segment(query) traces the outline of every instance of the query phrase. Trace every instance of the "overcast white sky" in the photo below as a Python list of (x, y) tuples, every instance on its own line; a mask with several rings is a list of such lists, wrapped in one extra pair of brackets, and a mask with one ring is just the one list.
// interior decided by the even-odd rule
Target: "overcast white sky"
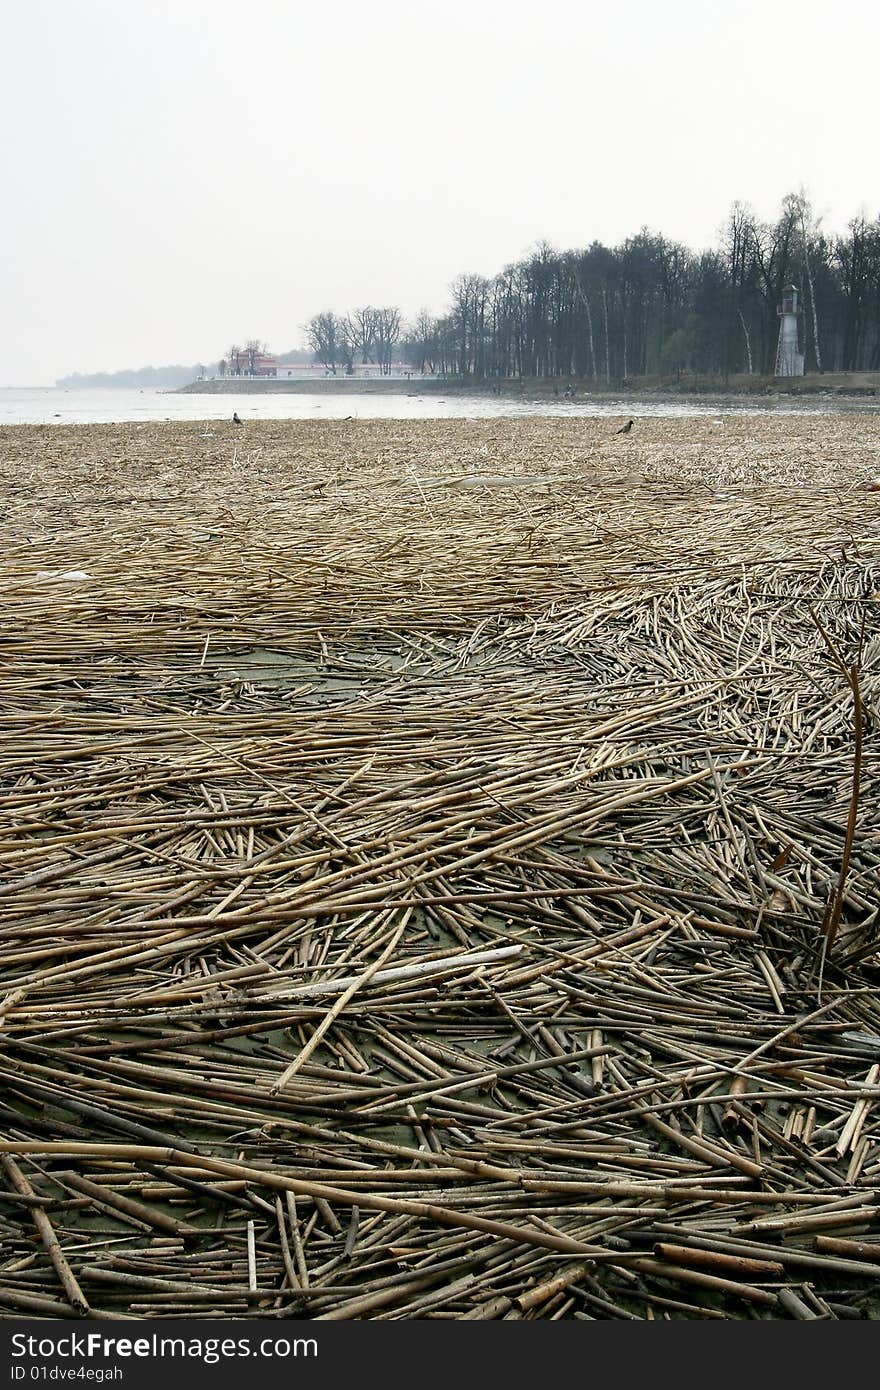
[(4, 62), (0, 97), (3, 289), (0, 298), (0, 385), (49, 385), (62, 373), (217, 359), (232, 341), (259, 336), (278, 352), (302, 344), (301, 325), (318, 310), (370, 303), (443, 310), (450, 281), (460, 272), (494, 273), (544, 238), (561, 248), (616, 242), (645, 225), (697, 247), (713, 245), (730, 204), (737, 197), (771, 218), (785, 193), (805, 186), (830, 230), (841, 230), (857, 211), (880, 212), (877, 91), (880, 6), (864, 0), (624, 0), (562, 0), (525, 4), (515, 0), (58, 0), (0, 0)]

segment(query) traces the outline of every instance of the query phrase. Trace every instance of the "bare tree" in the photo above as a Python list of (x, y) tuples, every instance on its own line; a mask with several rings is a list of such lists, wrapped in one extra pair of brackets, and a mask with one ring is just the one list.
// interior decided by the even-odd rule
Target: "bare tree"
[(484, 276), (473, 274), (459, 275), (451, 286), (453, 297), (453, 318), (457, 326), (458, 342), (458, 373), (465, 377), (472, 375), (480, 380), (485, 374), (486, 344), (486, 315), (489, 299), (490, 282)]
[(759, 273), (758, 287), (763, 298), (763, 371), (772, 374), (778, 345), (777, 312), (784, 287), (791, 277), (798, 216), (796, 210), (784, 204), (779, 220), (772, 226), (765, 224), (753, 224), (751, 230), (752, 254)]
[(343, 323), (333, 311), (325, 311), (314, 316), (305, 326), (306, 337), (309, 345), (316, 358), (335, 375), (338, 364), (347, 362), (347, 348)]
[(373, 360), (376, 341), (377, 325), (379, 311), (371, 306), (365, 306), (349, 312), (344, 321), (345, 332), (354, 357), (359, 355), (362, 365)]
[(409, 362), (421, 373), (428, 371), (433, 373), (436, 369), (438, 342), (438, 320), (423, 308), (406, 331), (404, 342), (405, 360)]
[(748, 374), (753, 374), (754, 367), (750, 332), (743, 309), (743, 298), (750, 268), (754, 264), (751, 251), (756, 239), (754, 215), (748, 207), (738, 201), (733, 204), (722, 237), (727, 276), (727, 295), (729, 311), (726, 328), (723, 361), (725, 377), (740, 358), (736, 348), (737, 321), (742, 330), (746, 352)]
[(266, 344), (257, 339), (251, 339), (246, 342), (244, 352), (246, 356), (247, 368), (248, 374), (254, 375), (256, 371), (257, 359), (266, 352)]
[(594, 335), (591, 305), (584, 277), (575, 258), (570, 256), (568, 263), (569, 272), (577, 291), (578, 297), (585, 311), (587, 328), (587, 339), (590, 363), (590, 378), (595, 381), (597, 374)]
[(861, 214), (850, 223), (847, 237), (838, 238), (835, 245), (835, 259), (839, 268), (841, 289), (843, 297), (843, 323), (842, 366), (844, 371), (855, 371), (860, 369), (866, 357), (871, 362), (871, 352), (865, 350), (870, 328), (868, 317), (873, 288), (875, 295), (880, 273), (880, 220), (872, 225)]
[(810, 257), (810, 241), (818, 230), (819, 223), (814, 217), (812, 207), (803, 189), (796, 195), (790, 195), (786, 201), (790, 204), (798, 219), (801, 233), (803, 262), (810, 296), (813, 345), (816, 369), (819, 373), (823, 371), (820, 348), (818, 316), (815, 289)]
[(383, 375), (390, 375), (393, 351), (400, 337), (401, 315), (397, 308), (387, 307), (374, 311), (376, 357)]

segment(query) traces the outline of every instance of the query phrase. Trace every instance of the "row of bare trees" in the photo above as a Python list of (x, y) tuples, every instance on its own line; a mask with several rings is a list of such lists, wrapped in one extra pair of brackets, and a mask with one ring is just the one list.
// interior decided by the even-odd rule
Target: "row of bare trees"
[(761, 222), (746, 204), (734, 204), (715, 249), (697, 252), (645, 229), (611, 249), (595, 241), (585, 250), (557, 251), (546, 243), (493, 278), (463, 274), (453, 283), (450, 310), (439, 318), (423, 312), (405, 331), (403, 355), (414, 368), (474, 379), (571, 376), (606, 385), (639, 376), (690, 372), (727, 378), (736, 373), (773, 374), (779, 331), (778, 309), (784, 287), (793, 282), (800, 292), (802, 339), (807, 371), (880, 371), (880, 219), (854, 218), (843, 236), (827, 236), (804, 194), (786, 196), (775, 222)]
[[(808, 371), (880, 371), (880, 218), (855, 217), (844, 235), (826, 235), (806, 195), (787, 195), (774, 222), (762, 222), (746, 204), (734, 203), (713, 250), (695, 251), (645, 228), (611, 249), (596, 241), (582, 250), (558, 251), (545, 242), (495, 276), (460, 275), (452, 285), (449, 310), (437, 317), (424, 310), (404, 328), (398, 308), (365, 306), (341, 315), (329, 310), (315, 315), (304, 328), (313, 357), (335, 375), (371, 363), (388, 376), (396, 348), (413, 370), (476, 380), (528, 377), (573, 377), (605, 386), (638, 377), (690, 373), (727, 379), (738, 373), (773, 375), (779, 332), (778, 310), (784, 288), (792, 282), (800, 291), (802, 347)], [(265, 347), (256, 340), (230, 350), (230, 361), (253, 363)]]
[(400, 339), (402, 322), (398, 308), (365, 306), (353, 310), (343, 316), (327, 310), (316, 315), (305, 325), (307, 341), (316, 359), (334, 374), (340, 369), (351, 373), (356, 363), (377, 365), (383, 375), (390, 375), (394, 351)]

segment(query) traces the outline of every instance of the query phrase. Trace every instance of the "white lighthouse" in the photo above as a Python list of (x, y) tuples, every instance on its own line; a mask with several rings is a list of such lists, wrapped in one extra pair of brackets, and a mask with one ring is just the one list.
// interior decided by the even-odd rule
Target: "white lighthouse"
[(780, 329), (774, 374), (779, 377), (804, 376), (804, 355), (798, 351), (798, 291), (794, 285), (789, 285), (783, 290), (782, 301), (778, 311), (780, 319)]

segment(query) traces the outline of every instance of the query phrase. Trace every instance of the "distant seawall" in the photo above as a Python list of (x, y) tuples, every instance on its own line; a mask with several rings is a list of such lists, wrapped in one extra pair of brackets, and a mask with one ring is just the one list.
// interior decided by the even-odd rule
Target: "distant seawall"
[(321, 377), (313, 379), (289, 378), (265, 378), (259, 379), (229, 378), (197, 381), (177, 389), (172, 393), (213, 394), (271, 394), (275, 393), (312, 394), (423, 394), (427, 392), (439, 393), (462, 388), (456, 381), (427, 378), (369, 378)]

